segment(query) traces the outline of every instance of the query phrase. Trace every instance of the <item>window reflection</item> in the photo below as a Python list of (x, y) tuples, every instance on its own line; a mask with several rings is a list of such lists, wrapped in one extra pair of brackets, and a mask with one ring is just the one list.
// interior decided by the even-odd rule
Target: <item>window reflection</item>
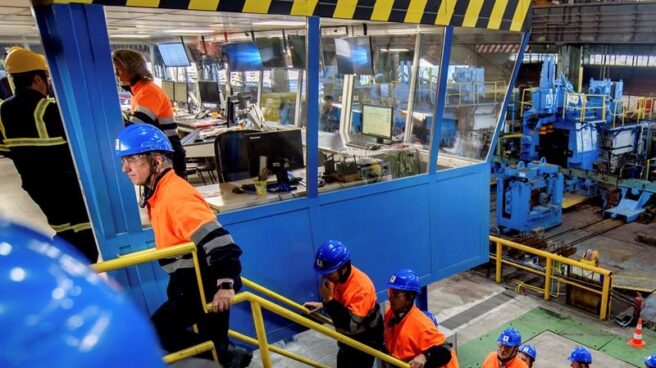
[[(483, 30), (457, 28), (454, 32), (454, 37), (447, 77), (447, 92), (441, 130), (440, 153), (478, 161), (486, 159), (501, 110), (508, 83), (510, 81), (514, 65), (513, 58), (521, 41), (521, 34), (509, 32), (490, 33)], [(511, 43), (514, 47), (500, 47)], [(480, 47), (483, 45), (490, 45), (495, 47)]]
[(429, 148), (434, 120), (433, 116), (436, 106), (436, 97), (439, 72), (439, 66), (442, 54), (443, 32), (438, 33), (422, 35), (420, 46), (420, 54), (414, 98), (412, 110), (413, 111), (412, 132), (410, 136), (410, 142), (420, 144), (425, 148)]

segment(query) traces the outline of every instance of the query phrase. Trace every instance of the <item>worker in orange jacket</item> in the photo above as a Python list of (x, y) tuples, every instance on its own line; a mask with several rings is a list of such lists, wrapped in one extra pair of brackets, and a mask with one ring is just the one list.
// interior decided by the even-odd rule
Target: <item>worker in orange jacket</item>
[[(305, 306), (312, 311), (322, 309), (330, 316), (337, 331), (375, 349), (381, 350), (383, 342), (383, 321), (376, 295), (375, 288), (370, 278), (363, 272), (351, 264), (351, 258), (350, 253), (344, 244), (336, 240), (328, 240), (321, 245), (317, 251), (314, 264), (315, 271), (322, 275), (319, 291), (323, 302), (306, 302)], [(362, 368), (373, 367), (374, 357), (340, 342), (336, 363), (338, 368)]]
[(388, 283), (389, 309), (384, 313), (385, 329), (384, 333), (385, 347), (388, 353), (398, 359), (409, 363), (411, 368), (433, 368), (437, 367), (458, 368), (459, 364), (455, 352), (442, 333), (431, 319), (414, 305), (414, 300), (421, 290), (418, 276), (414, 271), (407, 269), (402, 269), (391, 277)]
[(132, 94), (130, 121), (126, 125), (137, 123), (147, 123), (155, 126), (164, 132), (168, 138), (174, 150), (172, 158), (174, 172), (182, 178), (186, 178), (186, 153), (178, 135), (172, 107), (170, 100), (162, 88), (153, 83), (153, 76), (147, 68), (145, 59), (138, 51), (127, 49), (119, 49), (111, 53), (117, 77), (123, 88)]
[(517, 356), (522, 340), (521, 335), (517, 329), (511, 327), (506, 329), (502, 332), (497, 340), (498, 347), (497, 351), (492, 352), (487, 355), (480, 368), (528, 368), (527, 364)]
[[(214, 342), (222, 366), (228, 368), (241, 368), (249, 365), (252, 355), (246, 349), (230, 344), (228, 337), (230, 304), (236, 292), (241, 286), (241, 267), (240, 258), (242, 251), (230, 234), (217, 220), (215, 215), (203, 198), (191, 185), (173, 172), (171, 158), (173, 151), (170, 142), (163, 132), (150, 124), (134, 124), (122, 129), (116, 143), (116, 153), (121, 159), (123, 172), (127, 174), (133, 184), (145, 187), (139, 205), (147, 208), (154, 234), (157, 250), (193, 241), (196, 245), (206, 300), (212, 300), (213, 313), (206, 313), (202, 304), (191, 254), (160, 260), (160, 264), (170, 275), (167, 291), (168, 298), (151, 317), (164, 349), (173, 352), (210, 340)], [(197, 334), (190, 331), (193, 324), (199, 329)]]

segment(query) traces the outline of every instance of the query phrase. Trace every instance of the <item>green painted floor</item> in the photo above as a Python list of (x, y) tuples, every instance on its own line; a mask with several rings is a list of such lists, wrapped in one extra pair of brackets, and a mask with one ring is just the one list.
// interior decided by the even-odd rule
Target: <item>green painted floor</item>
[[(513, 326), (519, 330), (525, 342), (529, 342), (533, 338), (546, 331), (551, 332), (614, 358), (638, 367), (644, 367), (644, 357), (656, 349), (656, 333), (650, 330), (643, 330), (643, 338), (648, 344), (646, 348), (641, 350), (635, 349), (627, 345), (628, 339), (632, 336), (633, 330), (626, 328), (627, 336), (619, 336), (606, 331), (599, 324), (587, 325), (568, 316), (564, 316), (539, 307), (522, 315), (504, 326), (497, 328), (478, 338), (458, 346), (458, 354), (461, 368), (478, 368), (485, 356), (490, 352), (496, 350), (496, 340), (503, 329)], [(541, 354), (538, 350), (538, 359)]]

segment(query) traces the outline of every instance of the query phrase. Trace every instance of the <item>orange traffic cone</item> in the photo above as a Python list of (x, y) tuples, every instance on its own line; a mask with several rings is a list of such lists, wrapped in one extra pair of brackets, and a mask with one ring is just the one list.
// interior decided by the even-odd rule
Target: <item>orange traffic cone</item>
[(646, 342), (642, 339), (642, 322), (641, 318), (639, 318), (635, 329), (634, 330), (633, 338), (628, 341), (628, 345), (629, 345), (637, 349), (641, 349), (645, 347), (646, 346)]

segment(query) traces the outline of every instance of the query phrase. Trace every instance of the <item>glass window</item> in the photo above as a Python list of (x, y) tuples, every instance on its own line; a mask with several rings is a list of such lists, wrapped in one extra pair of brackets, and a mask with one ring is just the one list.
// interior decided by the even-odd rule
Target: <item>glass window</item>
[(337, 58), (335, 48), (334, 37), (322, 37), (321, 44), (321, 69), (319, 77), (320, 116), (319, 127), (319, 131), (328, 132), (338, 132), (340, 125), (341, 113), (343, 110), (343, 99), (342, 101), (344, 75), (337, 72)]
[(436, 97), (438, 81), (439, 64), (441, 59), (443, 43), (443, 31), (435, 34), (429, 34), (421, 35), (419, 63), (417, 71), (417, 75), (413, 105), (412, 110), (412, 132), (410, 136), (410, 142), (420, 144), (426, 148), (430, 145), (430, 139), (434, 122), (433, 116), (436, 106)]
[(261, 106), (265, 120), (268, 122), (274, 122), (283, 125), (295, 125), (297, 93), (298, 93), (298, 80), (299, 70), (291, 70), (284, 68), (275, 68), (263, 71), (262, 96)]
[(259, 77), (260, 71), (247, 71), (245, 72), (230, 72), (230, 84), (232, 89), (232, 93), (243, 92), (250, 92), (251, 96), (253, 102), (257, 102), (258, 91)]
[(393, 120), (392, 133), (392, 142), (399, 142), (403, 140), (406, 122), (412, 65), (414, 54), (416, 35), (386, 36), (371, 36), (373, 67), (374, 75), (354, 75), (354, 83), (352, 101), (351, 123), (349, 133), (351, 139), (357, 141), (380, 142), (380, 140), (362, 134), (362, 113), (363, 105), (383, 106), (392, 107)]
[[(509, 56), (518, 52), (522, 34), (513, 32), (489, 32), (484, 30), (455, 28), (453, 38), (453, 42), (447, 77), (447, 87), (444, 113), (441, 124), (440, 152), (438, 156), (438, 169), (460, 166), (486, 159), (502, 108), (506, 90), (512, 75), (514, 64)], [(502, 45), (502, 47), (481, 47), (484, 45)], [(507, 47), (508, 43), (514, 47)]]

